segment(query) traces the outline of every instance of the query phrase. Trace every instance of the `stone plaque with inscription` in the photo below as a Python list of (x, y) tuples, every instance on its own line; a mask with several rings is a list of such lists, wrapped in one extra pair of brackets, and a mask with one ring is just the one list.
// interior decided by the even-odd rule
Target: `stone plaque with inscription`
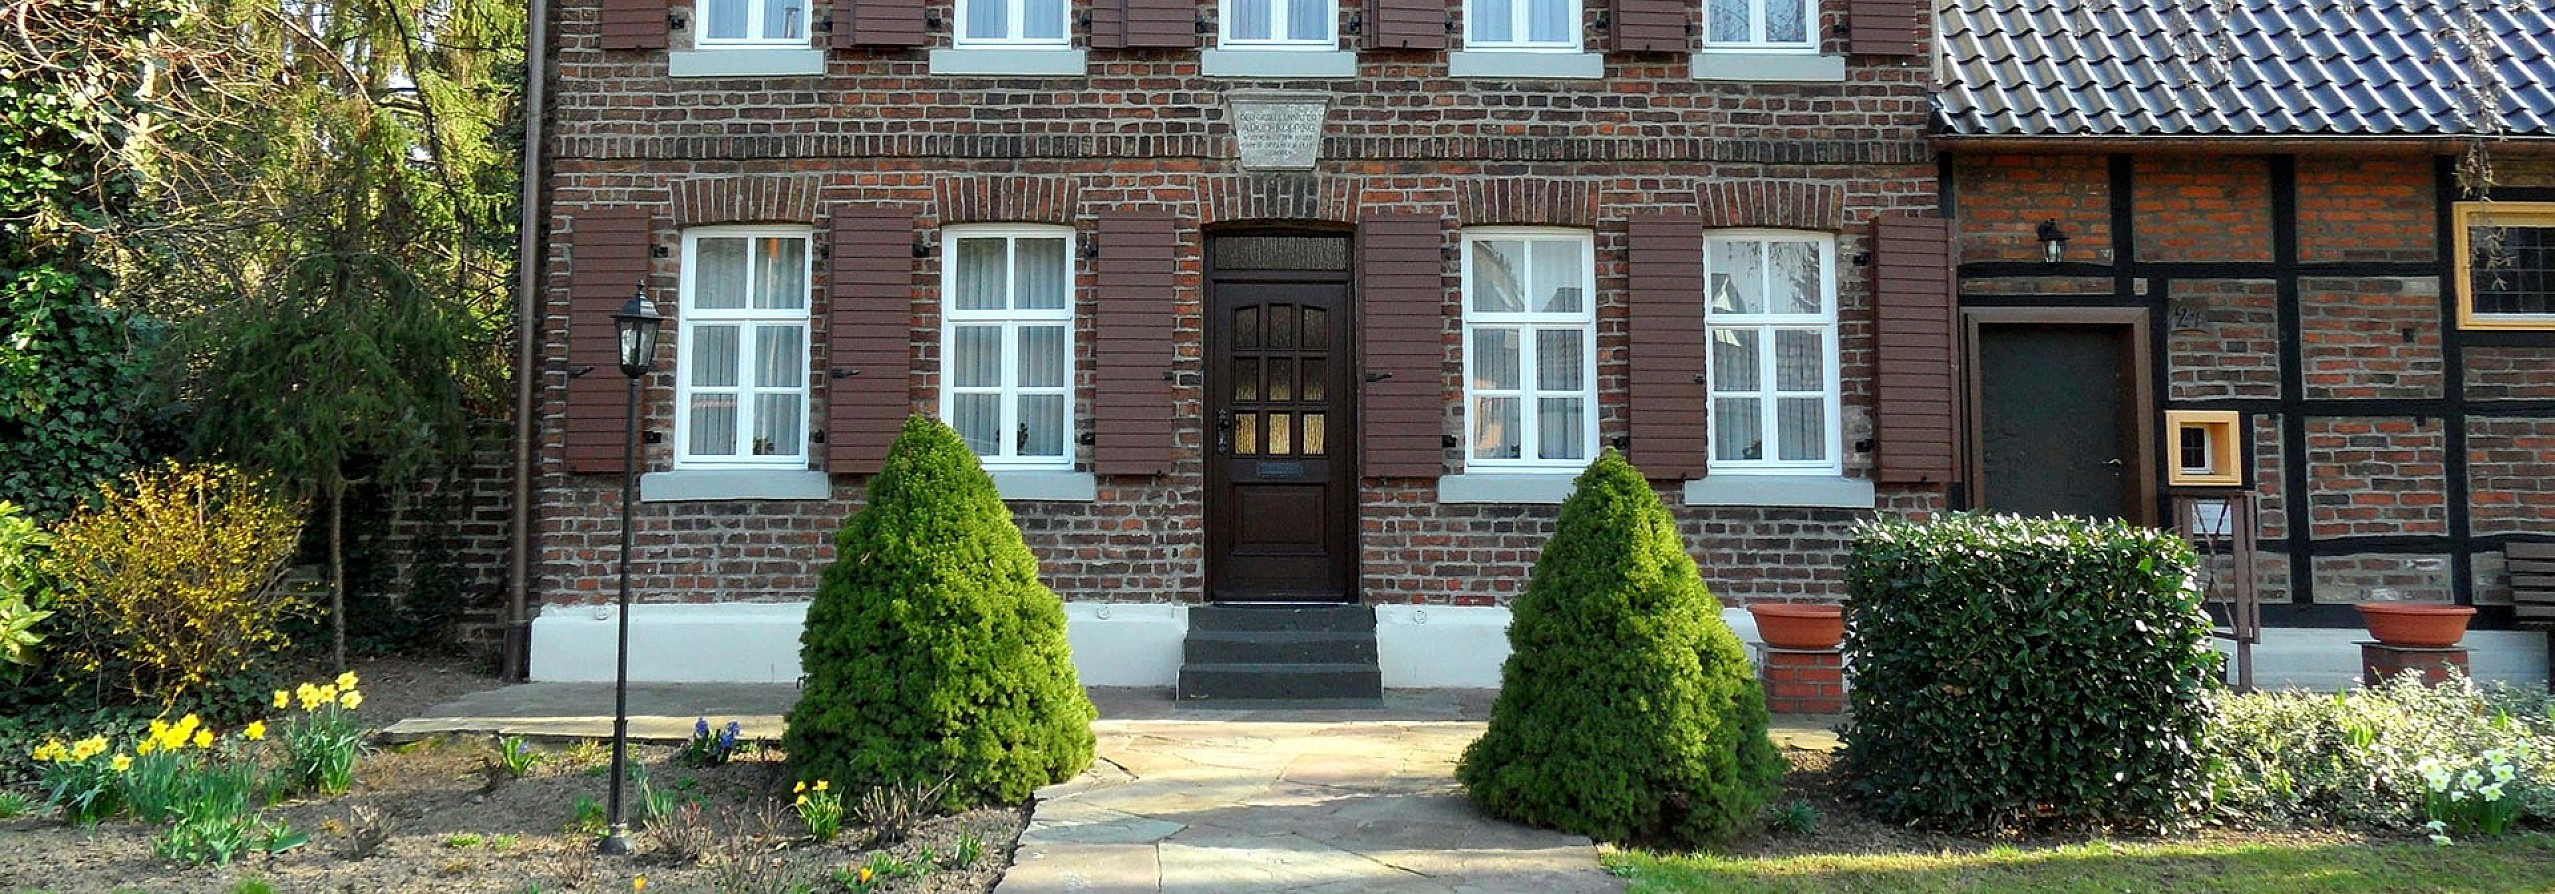
[(1312, 170), (1317, 162), (1329, 97), (1325, 91), (1233, 90), (1225, 93), (1240, 165), (1243, 170)]

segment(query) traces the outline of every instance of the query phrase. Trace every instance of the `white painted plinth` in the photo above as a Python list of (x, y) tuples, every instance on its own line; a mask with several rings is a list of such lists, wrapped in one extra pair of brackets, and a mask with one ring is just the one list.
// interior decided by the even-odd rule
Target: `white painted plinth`
[[(633, 608), (631, 630), (631, 680), (652, 682), (794, 682), (799, 676), (799, 638), (809, 603), (641, 605)], [(1081, 682), (1095, 686), (1170, 686), (1175, 682), (1186, 628), (1186, 607), (1174, 605), (1083, 603), (1067, 603), (1068, 633)], [(615, 671), (616, 610), (609, 606), (548, 607), (532, 624), (531, 678), (536, 681), (610, 681)]]

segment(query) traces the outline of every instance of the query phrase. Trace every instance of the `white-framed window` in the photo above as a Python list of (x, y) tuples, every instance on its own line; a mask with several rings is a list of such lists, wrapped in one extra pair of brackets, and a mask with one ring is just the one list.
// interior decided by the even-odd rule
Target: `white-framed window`
[(1709, 409), (1713, 472), (1842, 475), (1840, 379), (1834, 236), (1822, 232), (1735, 230), (1707, 234), (1705, 271), (1711, 405)]
[(988, 468), (1062, 469), (1071, 467), (1073, 352), (1072, 266), (1074, 233), (1063, 226), (951, 226), (945, 234), (947, 260), (943, 273), (941, 412)]
[(698, 0), (695, 16), (699, 24), (695, 38), (696, 45), (704, 49), (728, 46), (805, 46), (809, 32), (808, 0)]
[(1221, 16), (1220, 46), (1226, 48), (1309, 50), (1334, 50), (1339, 46), (1336, 31), (1338, 19), (1336, 0), (1224, 0)]
[(1512, 228), (1475, 228), (1464, 231), (1462, 271), (1464, 319), (1466, 460), (1468, 469), (1533, 468), (1582, 468), (1593, 457), (1597, 442), (1595, 374), (1594, 259), (1593, 236), (1586, 231)]
[(810, 275), (810, 234), (805, 228), (713, 227), (688, 230), (683, 237), (683, 271), (678, 314), (676, 460), (677, 468), (777, 467), (805, 468), (808, 464)]
[(964, 48), (981, 47), (1061, 48), (1069, 45), (1068, 0), (956, 0), (955, 14), (958, 22), (953, 46)]
[(1705, 0), (1705, 32), (1703, 46), (1708, 49), (1745, 49), (1759, 51), (1793, 51), (1812, 52), (1818, 49), (1816, 32), (1817, 10), (1816, 0)]
[(1577, 52), (1581, 49), (1582, 7), (1580, 0), (1466, 0), (1465, 49), (1470, 50), (1491, 50)]

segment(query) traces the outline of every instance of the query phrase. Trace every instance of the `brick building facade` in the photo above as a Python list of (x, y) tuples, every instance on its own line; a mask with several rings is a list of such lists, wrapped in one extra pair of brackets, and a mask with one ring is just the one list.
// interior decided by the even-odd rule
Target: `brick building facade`
[[(1088, 680), (1157, 683), (1155, 671), (1095, 669), (1094, 653), (1142, 651), (1154, 667), (1181, 606), (1223, 599), (1341, 599), (1388, 607), (1386, 622), (1472, 632), (1495, 676), (1498, 631), (1579, 464), (1615, 445), (1657, 477), (1713, 587), (1727, 601), (1833, 599), (1846, 529), (1860, 517), (1940, 508), (1947, 447), (1887, 432), (1949, 411), (1923, 394), (1892, 415), (1877, 388), (1876, 294), (1891, 276), (1920, 303), (1940, 300), (1945, 257), (1920, 250), (1937, 207), (1919, 6), (1904, 2), (1814, 3), (1792, 46), (1713, 44), (1692, 4), (1559, 2), (1580, 28), (1526, 27), (1542, 44), (1508, 52), (1464, 3), (1341, 2), (1330, 45), (1256, 51), (1218, 19), (1266, 14), (1265, 7), (1116, 0), (1073, 10), (1066, 42), (1025, 52), (969, 48), (968, 28), (1004, 29), (948, 3), (796, 9), (831, 29), (796, 41), (730, 48), (704, 39), (726, 4), (598, 1), (557, 4), (535, 486), (533, 674), (592, 678), (615, 581), (622, 381), (613, 371), (609, 316), (640, 282), (673, 321), (648, 390), (636, 552), (638, 650), (750, 649), (729, 669), (637, 667), (640, 676), (790, 676), (796, 617), (897, 421), (911, 411), (949, 416), (987, 458), (1051, 585), (1069, 601)], [(1344, 587), (1254, 565), (1286, 535), (1248, 526), (1267, 507), (1303, 509), (1333, 524)], [(1793, 316), (1728, 317), (1731, 374), (1707, 378), (1705, 257), (1716, 251), (1747, 302), (1800, 301)], [(1227, 315), (1298, 313), (1345, 319), (1292, 345), (1224, 328)], [(1705, 407), (1715, 397), (1756, 417), (1713, 442)], [(1323, 497), (1272, 483), (1309, 469), (1345, 485)]]

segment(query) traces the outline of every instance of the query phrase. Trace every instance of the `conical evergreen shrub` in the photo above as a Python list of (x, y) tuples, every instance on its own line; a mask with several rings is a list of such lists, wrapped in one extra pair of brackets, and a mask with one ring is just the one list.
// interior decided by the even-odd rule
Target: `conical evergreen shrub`
[(849, 518), (836, 537), (837, 558), (826, 570), (802, 635), (803, 693), (789, 716), (784, 742), (797, 777), (859, 790), (881, 784), (915, 788), (950, 779), (942, 809), (1024, 802), (1035, 789), (1079, 774), (1093, 759), (1093, 710), (1071, 662), (1062, 601), (1039, 580), (1037, 565), (989, 477), (955, 431), (935, 419), (911, 417), (869, 488), (867, 506)]
[(1514, 610), (1509, 635), (1512, 650), (1486, 733), (1466, 749), (1456, 774), (1474, 800), (1490, 815), (1614, 842), (1689, 848), (1717, 841), (1750, 824), (1776, 789), (1784, 765), (1767, 737), (1768, 711), (1740, 642), (1724, 623), (1666, 508), (1633, 465), (1610, 449), (1580, 476)]

